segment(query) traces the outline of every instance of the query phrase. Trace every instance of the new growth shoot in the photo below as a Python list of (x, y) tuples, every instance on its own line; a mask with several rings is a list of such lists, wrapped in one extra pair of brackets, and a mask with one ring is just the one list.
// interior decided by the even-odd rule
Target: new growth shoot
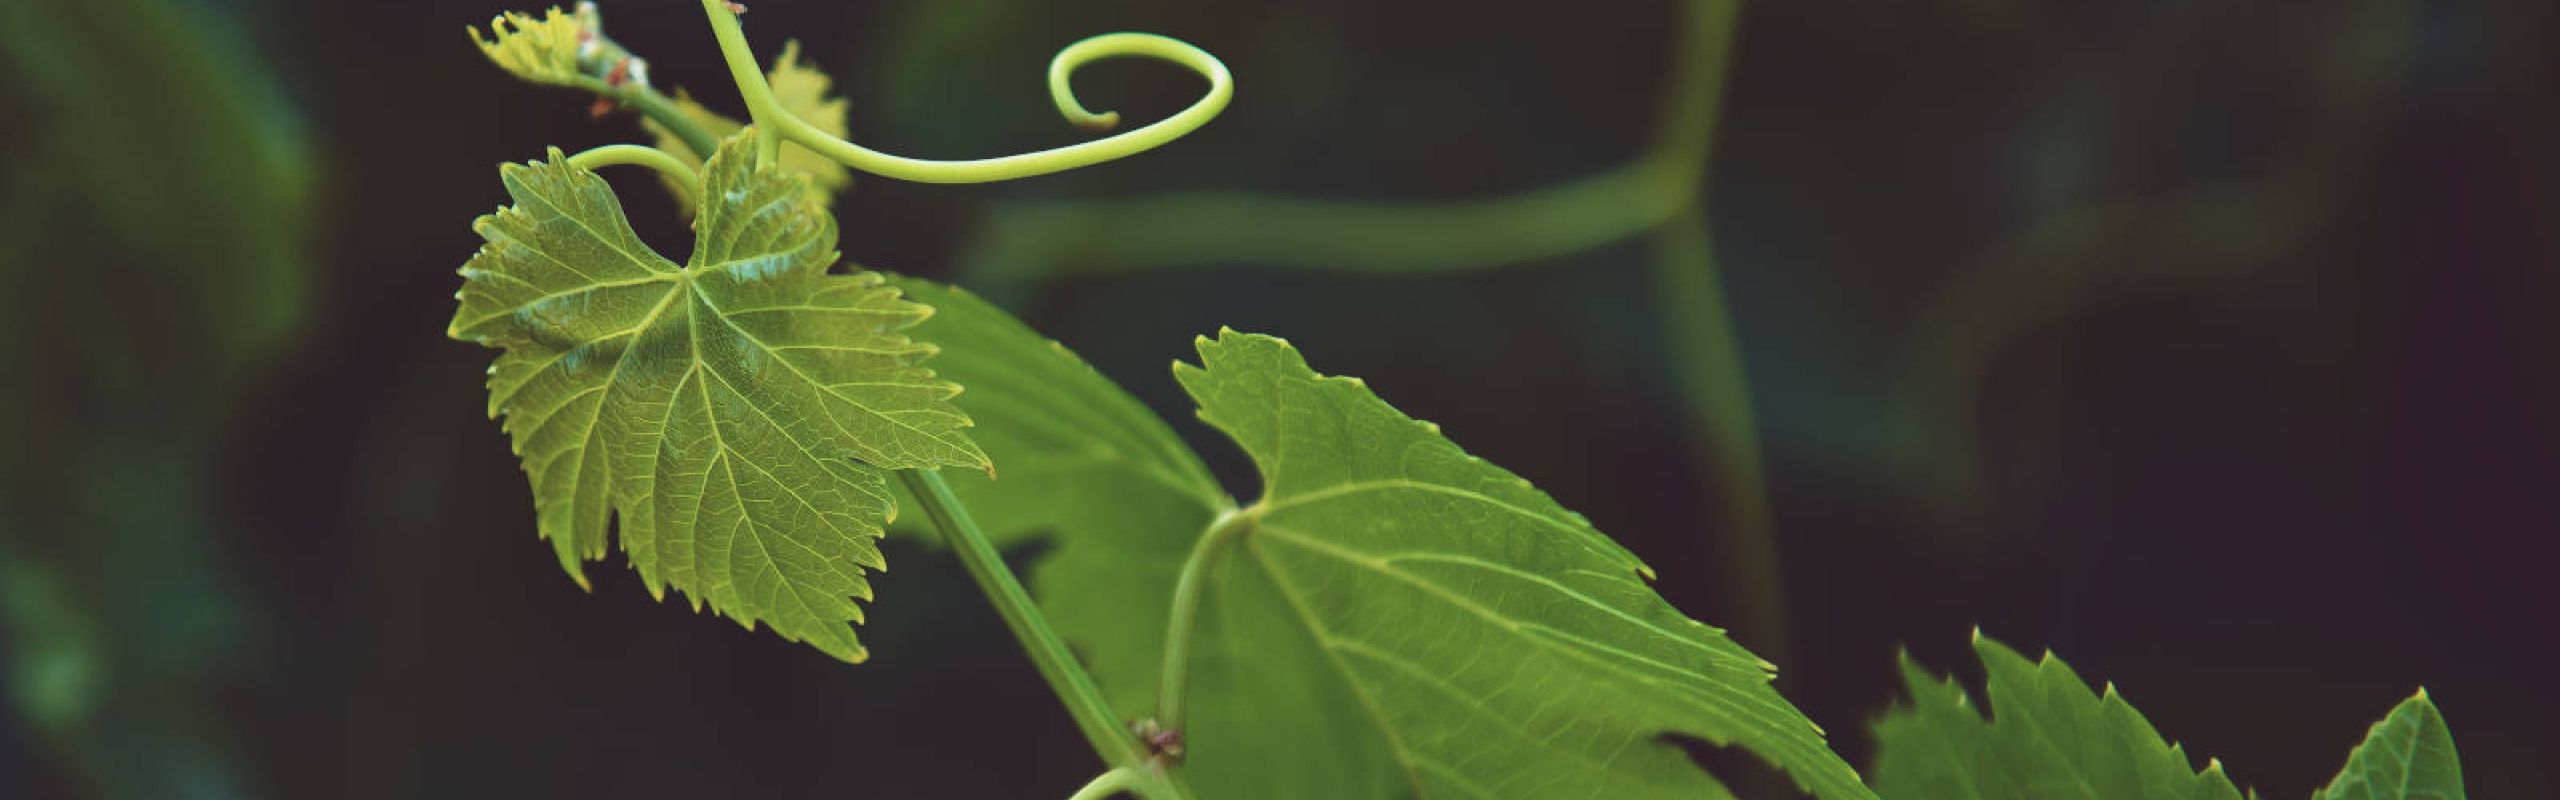
[[(1203, 77), (1210, 86), (1191, 106), (1165, 119), (1102, 139), (1040, 151), (974, 160), (926, 160), (881, 153), (828, 132), (781, 104), (750, 49), (739, 21), (745, 7), (720, 0), (701, 0), (704, 11), (755, 129), (759, 165), (774, 164), (782, 142), (792, 142), (848, 167), (880, 176), (922, 183), (988, 183), (1049, 174), (1120, 159), (1159, 147), (1198, 129), (1223, 111), (1233, 96), (1232, 74), (1216, 57), (1188, 43), (1155, 34), (1122, 32), (1098, 35), (1069, 45), (1052, 58), (1047, 76), (1051, 96), (1063, 118), (1081, 130), (1105, 133), (1119, 124), (1117, 111), (1092, 112), (1074, 94), (1070, 78), (1083, 65), (1115, 58), (1141, 57), (1173, 62)], [(542, 17), (510, 12), (492, 21), (487, 38), (475, 28), (469, 34), (494, 63), (526, 81), (579, 89), (597, 95), (599, 111), (617, 105), (630, 108), (671, 131), (701, 160), (716, 148), (716, 139), (649, 83), (648, 63), (605, 35), (597, 6), (587, 1), (567, 15), (554, 8)], [(679, 180), (698, 184), (683, 160), (645, 145), (611, 145), (573, 156), (579, 165), (636, 164), (655, 168)]]

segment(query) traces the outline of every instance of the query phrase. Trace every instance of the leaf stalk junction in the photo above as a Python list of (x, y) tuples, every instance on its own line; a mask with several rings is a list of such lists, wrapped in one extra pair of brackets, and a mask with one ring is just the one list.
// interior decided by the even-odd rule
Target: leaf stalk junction
[[(1233, 96), (1232, 75), (1217, 58), (1190, 44), (1149, 33), (1109, 33), (1070, 44), (1052, 58), (1046, 79), (1056, 108), (1072, 125), (1090, 132), (1110, 131), (1120, 121), (1117, 112), (1093, 112), (1072, 93), (1071, 75), (1085, 64), (1114, 58), (1143, 57), (1173, 62), (1203, 77), (1209, 87), (1192, 105), (1169, 117), (1119, 135), (1046, 150), (977, 160), (927, 160), (890, 155), (844, 140), (785, 105), (755, 59), (738, 19), (745, 8), (722, 0), (702, 0), (709, 26), (750, 116), (754, 170), (778, 168), (781, 143), (789, 141), (851, 169), (921, 183), (983, 183), (1043, 175), (1111, 161), (1161, 146), (1196, 130), (1222, 112)], [(660, 173), (677, 185), (699, 191), (716, 170), (721, 137), (677, 100), (649, 85), (648, 64), (605, 35), (602, 17), (592, 2), (581, 2), (572, 13), (504, 14), (490, 23), (491, 40), (471, 29), (472, 40), (498, 66), (526, 81), (581, 90), (597, 97), (597, 115), (618, 106), (636, 112), (662, 129), (690, 155), (641, 144), (607, 144), (566, 157), (567, 166), (590, 171), (609, 166), (643, 166)], [(1083, 736), (1110, 768), (1073, 796), (1095, 799), (1125, 792), (1153, 800), (1185, 800), (1188, 795), (1170, 757), (1123, 722), (938, 471), (902, 468), (894, 473), (937, 528), (1075, 720)], [(1186, 577), (1186, 595), (1196, 607), (1199, 576)], [(1165, 690), (1178, 695), (1182, 679), (1176, 674)], [(1166, 708), (1171, 718), (1179, 720), (1179, 697)], [(1188, 623), (1177, 626), (1179, 638), (1187, 639)]]
[[(1040, 151), (985, 159), (953, 161), (922, 160), (881, 153), (827, 133), (783, 106), (754, 59), (733, 5), (719, 0), (701, 1), (725, 62), (750, 113), (759, 167), (776, 163), (782, 141), (792, 142), (855, 170), (920, 183), (984, 183), (1050, 174), (1119, 159), (1161, 146), (1194, 131), (1222, 112), (1233, 96), (1232, 75), (1216, 57), (1187, 43), (1154, 34), (1110, 33), (1073, 43), (1053, 57), (1047, 75), (1052, 98), (1062, 115), (1084, 131), (1108, 131), (1120, 121), (1117, 112), (1092, 112), (1073, 94), (1070, 77), (1079, 67), (1098, 60), (1146, 56), (1182, 65), (1209, 81), (1208, 91), (1188, 108), (1155, 123), (1108, 138)], [(1113, 767), (1076, 793), (1074, 798), (1099, 798), (1125, 791), (1153, 800), (1181, 800), (1188, 796), (1167, 761), (1145, 747), (1118, 718), (1099, 689), (937, 471), (904, 469), (897, 474), (994, 606), (1099, 756)], [(633, 164), (650, 167), (691, 186), (701, 181), (683, 161), (657, 148), (623, 143), (584, 151), (570, 160), (579, 165)], [(642, 85), (621, 94), (635, 97), (634, 106), (704, 153), (709, 136), (652, 90)], [(1192, 569), (1176, 599), (1176, 613), (1196, 608), (1200, 578)], [(1166, 683), (1166, 718), (1179, 720), (1181, 679), (1177, 670)], [(1227, 539), (1214, 527), (1194, 561), (1205, 561)], [(1176, 647), (1187, 641), (1188, 623), (1182, 622), (1166, 658), (1180, 670)]]
[[(973, 160), (925, 160), (886, 154), (829, 134), (783, 107), (756, 62), (731, 4), (717, 0), (701, 0), (710, 25), (755, 126), (759, 164), (769, 164), (778, 158), (780, 144), (787, 140), (857, 170), (910, 182), (945, 184), (987, 183), (1051, 174), (1120, 159), (1159, 147), (1200, 128), (1223, 111), (1233, 97), (1233, 75), (1218, 58), (1188, 43), (1155, 34), (1122, 32), (1099, 35), (1070, 44), (1053, 57), (1046, 76), (1054, 104), (1071, 124), (1088, 131), (1107, 131), (1119, 124), (1118, 112), (1092, 112), (1074, 95), (1070, 77), (1085, 64), (1113, 58), (1149, 57), (1181, 65), (1207, 79), (1210, 88), (1193, 105), (1155, 123), (1107, 138), (1028, 153)], [(710, 135), (679, 112), (662, 95), (644, 85), (581, 77), (575, 85), (624, 101), (677, 134), (690, 147), (706, 157), (712, 147)], [(620, 159), (602, 163), (644, 163)]]

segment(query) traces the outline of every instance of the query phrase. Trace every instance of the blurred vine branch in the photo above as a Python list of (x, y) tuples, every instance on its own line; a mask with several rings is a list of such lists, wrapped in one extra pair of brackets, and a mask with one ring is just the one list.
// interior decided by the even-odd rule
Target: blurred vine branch
[[(1999, 358), (2034, 336), (2114, 303), (2206, 290), (2260, 272), (2301, 249), (2336, 222), (2371, 156), (2381, 147), (2387, 121), (2406, 80), (2417, 23), (2416, 4), (2407, 0), (2376, 0), (2340, 10), (2326, 31), (2304, 32), (2321, 43), (2309, 68), (2311, 109), (2299, 133), (2235, 177), (2197, 182), (2150, 194), (2102, 198), (2057, 209), (2027, 221), (1963, 259), (1919, 310), (1900, 358), (1894, 397), (1899, 450), (1908, 474), (1921, 478), (1941, 510), (1962, 514), (1980, 498), (1977, 408), (1982, 387)], [(2153, 70), (2136, 69), (2125, 80), (2158, 80)], [(2018, 470), (2031, 480), (2043, 470)], [(2178, 57), (2162, 53), (2152, 65)]]
[(1034, 280), (1065, 274), (1135, 271), (1238, 263), (1342, 272), (1403, 274), (1459, 271), (1540, 260), (1587, 250), (1646, 232), (1678, 214), (1700, 194), (1738, 3), (1731, 0), (1686, 0), (1663, 116), (1645, 154), (1616, 169), (1525, 192), (1463, 201), (1389, 202), (1222, 191), (1173, 192), (1119, 199), (1010, 201), (994, 205), (958, 265), (961, 282), (997, 283)]

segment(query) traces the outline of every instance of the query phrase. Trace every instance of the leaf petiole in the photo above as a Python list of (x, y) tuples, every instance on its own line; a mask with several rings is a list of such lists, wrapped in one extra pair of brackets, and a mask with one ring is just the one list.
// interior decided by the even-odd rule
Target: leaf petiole
[(611, 165), (638, 165), (656, 170), (678, 181), (686, 187), (699, 187), (702, 182), (698, 173), (680, 159), (658, 148), (635, 144), (614, 144), (594, 148), (569, 156), (568, 163), (572, 166), (589, 170)]
[(1122, 791), (1133, 789), (1136, 782), (1136, 770), (1125, 767), (1118, 767), (1110, 770), (1095, 778), (1070, 796), (1069, 800), (1102, 800)]
[(717, 149), (717, 138), (676, 107), (667, 96), (647, 86), (628, 81), (618, 86), (595, 79), (581, 76), (575, 83), (577, 87), (626, 105), (669, 131), (682, 141), (697, 159), (707, 160)]
[(1196, 624), (1203, 588), (1207, 580), (1207, 572), (1215, 566), (1228, 547), (1251, 530), (1259, 516), (1255, 509), (1231, 509), (1220, 514), (1198, 540), (1181, 568), (1173, 594), (1164, 647), (1156, 723), (1161, 729), (1177, 736), (1183, 731), (1184, 709), (1191, 636)]
[(1102, 800), (1123, 792), (1133, 793), (1149, 800), (1173, 800), (1180, 796), (1162, 776), (1138, 768), (1117, 767), (1098, 776), (1070, 796), (1069, 800)]
[(759, 166), (771, 165), (779, 158), (779, 148), (785, 120), (798, 121), (777, 102), (763, 71), (757, 65), (737, 20), (737, 12), (724, 0), (701, 0), (724, 59), (749, 110), (750, 118), (757, 131), (757, 161)]
[(939, 473), (932, 470), (902, 470), (896, 474), (945, 538), (959, 559), (990, 600), (1040, 672), (1077, 722), (1079, 729), (1105, 762), (1119, 768), (1144, 769), (1147, 759), (1082, 665), (1078, 662), (984, 533), (980, 530)]

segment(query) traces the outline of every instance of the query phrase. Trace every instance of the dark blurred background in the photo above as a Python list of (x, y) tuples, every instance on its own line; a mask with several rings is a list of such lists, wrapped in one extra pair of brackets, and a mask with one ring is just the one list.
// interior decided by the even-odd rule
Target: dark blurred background
[[(1322, 371), (1363, 376), (1391, 402), (1551, 492), (1652, 563), (1670, 600), (1782, 664), (1781, 686), (1863, 766), (1867, 723), (1896, 697), (1895, 651), (1962, 674), (1971, 627), (2114, 681), (2162, 732), (2274, 798), (2306, 795), (2392, 703), (2424, 684), (2451, 720), (2476, 797), (2547, 797), (2560, 740), (2554, 538), (2560, 527), (2560, 178), (2548, 1), (1749, 3), (1729, 26), (1718, 2), (758, 0), (747, 30), (768, 57), (794, 36), (851, 101), (855, 140), (916, 157), (980, 157), (1072, 142), (1039, 78), (1056, 47), (1110, 29), (1161, 31), (1219, 54), (1239, 76), (1235, 105), (1210, 127), (1155, 153), (1075, 173), (987, 187), (926, 187), (866, 177), (838, 201), (848, 259), (976, 287), (1076, 349), (1168, 417), (1245, 494), (1242, 458), (1191, 417), (1164, 367), (1219, 324), (1289, 336)], [(517, 83), (483, 60), (460, 31), (506, 8), (475, 1), (0, 0), (0, 624), (7, 720), (0, 727), (0, 797), (1060, 796), (1095, 769), (1071, 725), (953, 562), (900, 544), (863, 634), (875, 658), (857, 667), (648, 598), (621, 569), (581, 594), (534, 537), (530, 496), (478, 385), (491, 353), (442, 337), (475, 217), (503, 201), (493, 164), (640, 136), (630, 117), (588, 118), (586, 97)], [(608, 2), (611, 33), (654, 63), (654, 79), (737, 111), (695, 3)], [(1078, 76), (1089, 102), (1147, 120), (1189, 104), (1199, 82), (1165, 65), (1107, 62)], [(681, 254), (683, 223), (646, 176), (615, 175), (644, 237)], [(1178, 207), (1207, 197), (1248, 209), (1277, 208), (1196, 225)]]

